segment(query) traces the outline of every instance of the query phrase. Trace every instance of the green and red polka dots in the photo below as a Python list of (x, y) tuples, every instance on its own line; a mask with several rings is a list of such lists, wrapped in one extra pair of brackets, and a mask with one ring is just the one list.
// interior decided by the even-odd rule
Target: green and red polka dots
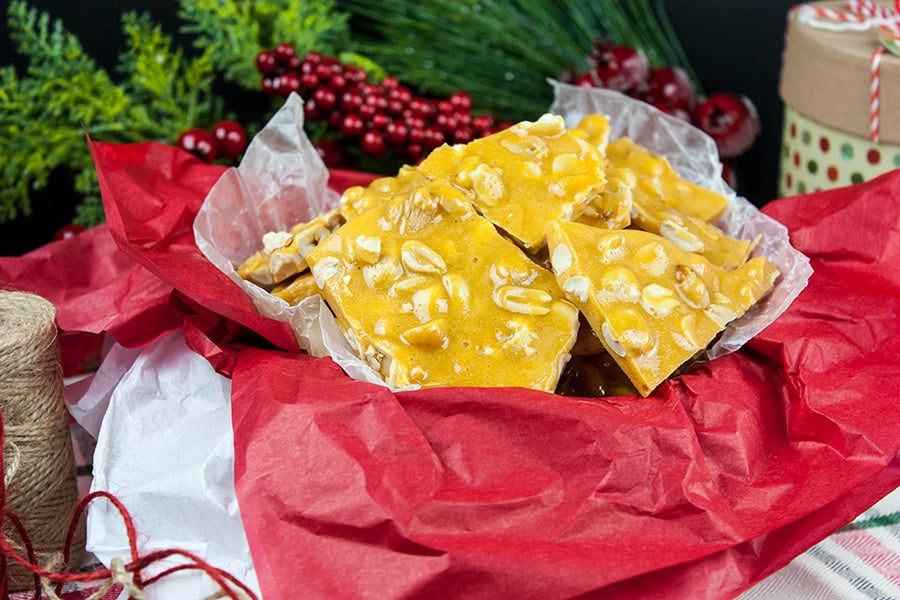
[(838, 131), (806, 118), (786, 105), (780, 169), (779, 196), (786, 196), (861, 183), (893, 169), (900, 168), (900, 145), (882, 143), (875, 144), (869, 140)]

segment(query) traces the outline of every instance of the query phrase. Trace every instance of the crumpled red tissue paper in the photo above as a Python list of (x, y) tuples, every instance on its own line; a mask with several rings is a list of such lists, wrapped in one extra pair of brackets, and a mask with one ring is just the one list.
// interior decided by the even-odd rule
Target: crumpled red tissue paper
[[(190, 346), (231, 379), (236, 492), (264, 598), (731, 598), (851, 520), (900, 483), (900, 359), (900, 169), (861, 185), (773, 201), (762, 211), (788, 227), (792, 244), (809, 258), (813, 273), (807, 286), (779, 318), (738, 351), (696, 366), (664, 383), (649, 397), (575, 398), (522, 389), (449, 388), (398, 392), (350, 378), (330, 359), (300, 353), (288, 325), (260, 316), (244, 293), (205, 259), (194, 243), (192, 223), (201, 202), (223, 171), (164, 144), (92, 144), (109, 223), (19, 257), (0, 258), (1, 285), (38, 292), (58, 304), (62, 333), (108, 333), (123, 345), (137, 347), (182, 328)], [(370, 174), (334, 171), (329, 184), (337, 190), (372, 179)]]

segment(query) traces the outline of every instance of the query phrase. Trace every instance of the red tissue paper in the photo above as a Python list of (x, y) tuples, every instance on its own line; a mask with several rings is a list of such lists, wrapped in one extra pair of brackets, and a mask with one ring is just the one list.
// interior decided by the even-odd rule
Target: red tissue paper
[[(730, 598), (752, 585), (849, 521), (900, 483), (900, 406), (896, 395), (900, 366), (900, 170), (858, 186), (776, 200), (762, 210), (789, 228), (792, 245), (809, 257), (814, 275), (785, 313), (738, 351), (698, 365), (661, 385), (650, 397), (575, 398), (522, 389), (453, 388), (398, 392), (347, 377), (333, 360), (300, 353), (288, 325), (260, 316), (244, 293), (205, 259), (193, 241), (192, 218), (222, 171), (167, 145), (91, 143), (109, 224), (16, 258), (0, 258), (0, 285), (38, 292), (58, 304), (63, 332), (108, 332), (124, 345), (140, 346), (180, 327), (191, 346), (231, 379), (236, 491), (263, 598)], [(336, 190), (372, 179), (372, 175), (332, 171), (330, 185)]]

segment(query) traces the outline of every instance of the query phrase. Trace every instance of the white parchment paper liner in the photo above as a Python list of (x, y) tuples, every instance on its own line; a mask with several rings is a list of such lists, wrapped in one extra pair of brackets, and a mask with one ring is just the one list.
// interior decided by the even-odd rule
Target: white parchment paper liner
[[(357, 358), (320, 295), (307, 299), (293, 307), (239, 277), (235, 268), (260, 248), (262, 236), (268, 231), (283, 231), (337, 205), (340, 196), (327, 188), (328, 171), (303, 130), (303, 101), (294, 93), (250, 144), (240, 165), (227, 171), (210, 191), (198, 213), (194, 227), (196, 243), (203, 254), (250, 296), (262, 315), (289, 322), (301, 347), (315, 356), (331, 356), (351, 377), (385, 386), (381, 376)], [(713, 140), (689, 124), (621, 94), (605, 90), (550, 82), (554, 89), (554, 101), (548, 111), (562, 115), (570, 128), (588, 113), (603, 113), (610, 118), (611, 138), (627, 136), (653, 152), (666, 156), (675, 170), (688, 180), (725, 194), (730, 204), (718, 225), (733, 237), (751, 239), (761, 234), (762, 240), (753, 253), (765, 255), (782, 273), (771, 293), (742, 317), (730, 324), (706, 355), (713, 359), (738, 349), (781, 314), (805, 286), (812, 272), (807, 258), (790, 245), (787, 229), (730, 189), (721, 178), (722, 169)]]

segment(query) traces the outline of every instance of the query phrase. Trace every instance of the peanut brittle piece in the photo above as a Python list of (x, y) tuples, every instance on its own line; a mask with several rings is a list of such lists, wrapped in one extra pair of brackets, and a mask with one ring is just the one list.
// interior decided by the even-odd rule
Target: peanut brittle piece
[(442, 146), (432, 151), (419, 165), (420, 172), (433, 180), (444, 179), (463, 189), (471, 192), (476, 210), (513, 238), (527, 251), (534, 252), (543, 246), (545, 241), (545, 224), (552, 220), (572, 220), (580, 216), (586, 205), (602, 192), (605, 183), (604, 158), (594, 145), (575, 135), (566, 128), (562, 117), (547, 114), (534, 122), (524, 121), (500, 132), (463, 144)]
[(721, 270), (699, 255), (685, 251), (660, 236), (639, 230), (608, 231), (575, 223), (556, 222), (550, 225), (547, 233), (552, 266), (561, 287), (568, 297), (584, 314), (608, 352), (644, 397), (684, 363), (702, 351), (729, 322), (739, 317), (769, 291), (778, 275), (778, 269), (763, 257), (753, 258), (734, 271)]
[(607, 165), (606, 174), (606, 184), (602, 192), (596, 196), (586, 205), (582, 214), (576, 221), (590, 226), (608, 229), (623, 229), (632, 225), (633, 197), (636, 179), (632, 170), (628, 167)]
[(415, 166), (405, 165), (398, 170), (397, 175), (375, 179), (366, 186), (352, 186), (344, 191), (340, 199), (339, 211), (346, 221), (348, 221), (369, 209), (386, 201), (398, 195), (407, 194), (427, 183), (429, 179), (422, 174)]
[(336, 209), (316, 216), (308, 222), (298, 224), (292, 227), (290, 231), (268, 232), (263, 237), (263, 248), (246, 259), (237, 269), (238, 275), (242, 278), (262, 286), (274, 285), (302, 272), (307, 268), (305, 257), (320, 241), (326, 237), (344, 221)]
[(746, 240), (733, 238), (716, 226), (695, 217), (683, 215), (659, 198), (646, 195), (639, 194), (633, 200), (633, 214), (632, 223), (636, 228), (662, 236), (683, 250), (696, 253), (706, 258), (713, 264), (728, 270), (732, 270), (745, 263), (758, 240)]
[(591, 113), (582, 118), (577, 127), (570, 129), (574, 134), (597, 146), (600, 151), (605, 153), (607, 145), (609, 141), (610, 131), (609, 119), (606, 116), (599, 113)]
[(324, 297), (355, 351), (392, 386), (519, 386), (553, 392), (576, 336), (579, 312), (563, 296), (552, 273), (540, 267), (475, 211), (465, 192), (444, 181), (434, 181), (405, 196), (398, 196), (351, 219), (306, 257)]
[(308, 270), (297, 275), (290, 279), (276, 285), (269, 292), (274, 296), (285, 300), (288, 304), (293, 306), (298, 304), (305, 299), (319, 293), (320, 291), (312, 275)]
[[(605, 185), (603, 191), (592, 199), (585, 207), (582, 215), (575, 220), (577, 222), (608, 229), (620, 229), (628, 227), (631, 223), (632, 198), (637, 179), (630, 168), (624, 165), (613, 165), (607, 161), (605, 165)], [(578, 126), (570, 129), (572, 133), (597, 147), (603, 155), (609, 141), (610, 127), (608, 118), (598, 112), (584, 116)]]
[(622, 137), (609, 142), (606, 147), (606, 159), (614, 167), (630, 167), (636, 176), (635, 199), (644, 196), (663, 200), (680, 213), (711, 223), (720, 217), (727, 206), (727, 199), (717, 192), (689, 182), (676, 173), (666, 158), (655, 154), (626, 137)]

